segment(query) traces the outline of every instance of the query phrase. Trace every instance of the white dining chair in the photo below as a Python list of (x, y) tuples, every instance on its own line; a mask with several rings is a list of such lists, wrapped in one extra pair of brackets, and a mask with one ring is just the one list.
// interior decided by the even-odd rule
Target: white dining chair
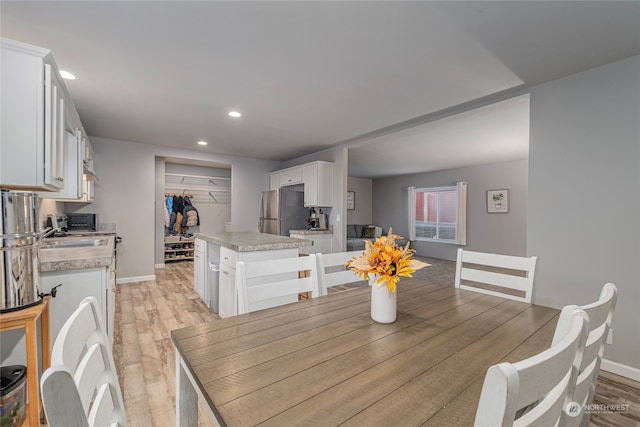
[(565, 331), (561, 339), (548, 349), (529, 358), (515, 363), (501, 363), (490, 367), (486, 374), (475, 418), (475, 427), (538, 426), (543, 427), (562, 425), (562, 420), (565, 414), (564, 408), (570, 401), (581, 361), (588, 331), (588, 316), (584, 311), (574, 307), (571, 313), (569, 329)]
[(564, 408), (568, 411), (566, 426), (588, 426), (590, 416), (585, 411), (586, 406), (592, 403), (607, 336), (612, 322), (617, 299), (617, 288), (613, 283), (608, 283), (603, 286), (598, 301), (584, 306), (565, 306), (561, 312), (553, 342), (559, 341), (564, 333), (570, 326), (571, 313), (577, 308), (584, 310), (590, 317), (588, 337), (574, 391), (572, 401), (577, 403), (570, 408)]
[[(247, 313), (254, 310), (252, 306), (272, 299), (276, 302), (267, 306), (273, 306), (283, 304), (288, 302), (277, 303), (278, 298), (291, 297), (290, 303), (297, 300), (297, 294), (311, 292), (312, 298), (320, 295), (318, 280), (317, 264), (315, 254), (306, 256), (263, 261), (248, 262), (238, 261), (236, 271), (236, 287), (238, 294), (238, 314)], [(298, 274), (303, 271), (306, 274)]]
[[(524, 257), (477, 252), (469, 251), (459, 248), (457, 254), (455, 281), (455, 287), (524, 302), (530, 303), (532, 299), (533, 283), (537, 257)], [(463, 280), (482, 284), (479, 286), (469, 283), (463, 283)], [(487, 267), (491, 268), (495, 271), (490, 271)]]
[(81, 301), (79, 306), (64, 324), (54, 343), (51, 358), (51, 367), (44, 372), (41, 378), (41, 391), (44, 408), (49, 427), (66, 427), (75, 426), (86, 427), (119, 426), (127, 426), (124, 405), (110, 346), (110, 342), (105, 331), (97, 301), (94, 297), (88, 297)]
[(353, 251), (333, 253), (320, 253), (316, 254), (318, 268), (320, 293), (324, 295), (329, 287), (333, 286), (346, 284), (356, 282), (361, 282), (364, 280), (344, 265), (349, 261), (362, 255), (363, 251), (358, 251)]

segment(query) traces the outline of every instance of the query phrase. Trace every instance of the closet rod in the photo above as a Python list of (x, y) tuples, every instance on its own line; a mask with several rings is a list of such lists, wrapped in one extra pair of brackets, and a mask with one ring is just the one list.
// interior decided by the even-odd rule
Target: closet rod
[(229, 180), (232, 178), (228, 177), (209, 176), (195, 175), (182, 174), (170, 173), (165, 173), (165, 176), (183, 177), (192, 178), (214, 179), (225, 180)]
[(175, 193), (165, 193), (165, 197), (174, 196), (179, 196), (192, 198), (194, 197), (193, 194), (187, 194), (183, 193), (179, 194)]

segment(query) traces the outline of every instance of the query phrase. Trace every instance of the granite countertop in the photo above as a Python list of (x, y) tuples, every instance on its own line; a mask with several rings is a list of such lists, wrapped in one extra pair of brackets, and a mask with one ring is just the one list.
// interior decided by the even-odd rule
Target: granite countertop
[(326, 234), (332, 235), (334, 230), (330, 229), (322, 229), (324, 230), (316, 229), (302, 229), (300, 230), (289, 230), (290, 234), (309, 235), (328, 235)]
[(298, 248), (308, 246), (310, 242), (300, 239), (258, 232), (223, 232), (225, 233), (204, 234), (196, 233), (194, 237), (232, 250), (238, 252), (253, 252), (284, 249)]
[[(115, 232), (98, 232), (85, 232), (74, 234), (68, 234), (64, 237), (59, 237), (47, 238), (42, 240), (39, 248), (39, 268), (40, 272), (46, 272), (68, 270), (109, 267), (113, 262), (115, 239)], [(84, 241), (91, 242), (95, 240), (100, 240), (102, 244), (94, 245), (90, 244), (81, 246), (66, 246), (63, 244), (76, 242), (82, 243)], [(62, 244), (58, 246), (55, 244)]]

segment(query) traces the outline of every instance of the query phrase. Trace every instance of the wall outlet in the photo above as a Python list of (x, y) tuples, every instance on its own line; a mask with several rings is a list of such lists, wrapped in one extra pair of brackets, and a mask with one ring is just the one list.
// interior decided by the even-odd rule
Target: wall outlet
[(609, 329), (608, 334), (606, 340), (606, 344), (611, 345), (613, 344), (613, 329)]

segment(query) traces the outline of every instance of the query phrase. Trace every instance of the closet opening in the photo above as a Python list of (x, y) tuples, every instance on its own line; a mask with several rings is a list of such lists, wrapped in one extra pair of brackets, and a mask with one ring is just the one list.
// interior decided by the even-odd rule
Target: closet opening
[(156, 268), (163, 267), (165, 263), (182, 262), (194, 262), (194, 234), (199, 233), (212, 234), (226, 231), (231, 228), (231, 166), (217, 163), (196, 162), (185, 159), (170, 159), (157, 157), (156, 162), (156, 247), (155, 261)]

